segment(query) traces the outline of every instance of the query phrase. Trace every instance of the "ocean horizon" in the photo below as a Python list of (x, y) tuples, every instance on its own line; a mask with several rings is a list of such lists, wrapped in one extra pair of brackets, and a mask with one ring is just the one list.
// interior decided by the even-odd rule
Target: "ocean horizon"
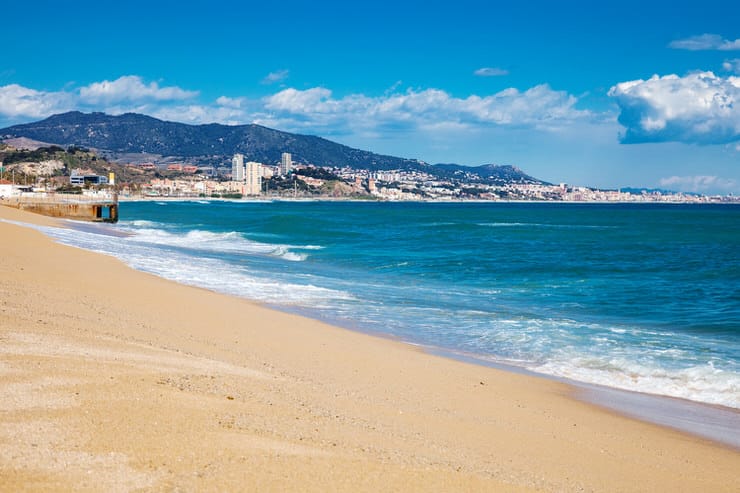
[(740, 212), (738, 205), (407, 203), (337, 202), (201, 202), (147, 201), (120, 203), (121, 220), (117, 225), (76, 224), (70, 229), (40, 227), (48, 235), (67, 244), (115, 256), (136, 269), (183, 283), (250, 299), (283, 310), (301, 313), (345, 328), (389, 336), (453, 356), (518, 367), (535, 373), (611, 388), (672, 397), (740, 409)]

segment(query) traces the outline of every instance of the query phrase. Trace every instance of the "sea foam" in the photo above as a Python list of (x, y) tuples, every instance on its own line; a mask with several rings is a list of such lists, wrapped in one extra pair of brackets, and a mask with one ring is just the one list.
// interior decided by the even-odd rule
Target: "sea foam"
[(247, 267), (231, 264), (218, 258), (196, 257), (183, 251), (161, 249), (161, 245), (188, 245), (192, 241), (197, 245), (195, 249), (204, 249), (218, 252), (246, 252), (254, 254), (265, 254), (285, 260), (301, 260), (306, 258), (281, 246), (261, 244), (244, 239), (236, 233), (213, 233), (198, 231), (178, 235), (159, 230), (145, 230), (143, 235), (122, 238), (114, 236), (70, 229), (37, 226), (44, 233), (62, 243), (113, 256), (120, 259), (135, 269), (150, 273), (184, 284), (191, 285), (267, 303), (321, 307), (333, 301), (354, 299), (348, 293), (309, 284), (300, 284), (249, 271)]
[(303, 261), (309, 256), (305, 253), (299, 253), (292, 250), (307, 250), (316, 249), (315, 246), (302, 247), (289, 245), (264, 243), (250, 240), (237, 231), (225, 232), (213, 232), (202, 230), (191, 230), (183, 233), (168, 231), (164, 229), (143, 227), (130, 229), (134, 234), (131, 241), (135, 243), (173, 246), (192, 250), (227, 253), (235, 253), (256, 254), (277, 256), (290, 261)]

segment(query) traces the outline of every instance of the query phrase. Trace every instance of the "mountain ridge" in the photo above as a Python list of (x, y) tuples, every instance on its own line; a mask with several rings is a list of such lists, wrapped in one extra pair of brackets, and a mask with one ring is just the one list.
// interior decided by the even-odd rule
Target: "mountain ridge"
[(90, 113), (72, 111), (51, 116), (43, 120), (0, 129), (0, 138), (25, 138), (67, 146), (73, 145), (94, 148), (113, 158), (133, 154), (150, 154), (181, 159), (199, 164), (222, 165), (228, 162), (234, 153), (243, 153), (246, 159), (272, 164), (279, 162), (282, 152), (290, 152), (296, 162), (321, 166), (348, 167), (373, 171), (402, 169), (419, 171), (446, 178), (458, 176), (477, 179), (487, 182), (545, 183), (512, 166), (487, 164), (475, 167), (453, 164), (430, 165), (418, 160), (379, 154), (349, 147), (318, 136), (295, 134), (273, 129), (256, 124), (226, 125), (215, 123), (193, 125), (161, 120), (151, 116), (135, 113), (112, 115), (98, 112)]

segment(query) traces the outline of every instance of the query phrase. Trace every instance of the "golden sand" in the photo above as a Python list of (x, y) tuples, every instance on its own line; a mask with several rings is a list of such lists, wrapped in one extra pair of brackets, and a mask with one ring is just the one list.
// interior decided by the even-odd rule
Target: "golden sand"
[[(740, 490), (740, 452), (689, 435), (626, 418), (573, 399), (568, 385), (429, 355), (409, 345), (339, 329), (312, 320), (267, 309), (248, 301), (180, 285), (132, 270), (115, 259), (56, 244), (35, 230), (0, 221), (0, 490), (109, 491), (665, 491), (727, 492)], [(0, 206), (0, 218), (28, 223), (52, 220)]]

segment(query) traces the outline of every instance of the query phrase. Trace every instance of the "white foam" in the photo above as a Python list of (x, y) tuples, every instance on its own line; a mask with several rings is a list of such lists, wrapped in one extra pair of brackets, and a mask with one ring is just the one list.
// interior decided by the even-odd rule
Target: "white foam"
[(632, 391), (669, 396), (735, 408), (740, 408), (740, 375), (734, 372), (717, 369), (710, 363), (679, 369), (669, 369), (637, 363), (631, 359), (603, 357), (599, 359), (573, 355), (569, 360), (558, 359), (539, 365), (527, 367), (533, 371), (569, 379)]
[(117, 224), (122, 227), (127, 227), (129, 226), (137, 228), (154, 228), (162, 225), (157, 222), (146, 220), (132, 220), (130, 221), (121, 221)]
[(609, 229), (616, 228), (613, 226), (591, 225), (567, 224), (532, 223), (520, 222), (494, 222), (490, 223), (477, 223), (478, 226), (485, 227), (530, 227), (534, 228), (573, 229)]
[[(504, 316), (468, 310), (449, 315), (458, 325), (457, 333), (463, 342), (459, 347), (466, 353), (483, 359), (522, 366), (534, 372), (620, 389), (674, 397), (740, 409), (740, 367), (717, 349), (723, 343), (702, 337), (701, 341), (693, 335), (626, 327), (611, 327), (598, 324), (587, 324), (565, 319), (508, 318)], [(695, 351), (700, 342), (709, 351), (703, 352)], [(477, 324), (473, 317), (479, 317), (482, 321)]]
[(308, 256), (304, 254), (292, 252), (284, 247), (279, 247), (269, 253), (272, 255), (278, 256), (286, 260), (293, 261), (301, 261), (305, 260)]
[[(184, 284), (191, 285), (267, 303), (313, 307), (321, 307), (339, 300), (345, 301), (355, 299), (346, 292), (316, 286), (310, 284), (304, 285), (261, 276), (249, 272), (245, 267), (232, 265), (222, 260), (191, 256), (185, 253), (161, 250), (155, 242), (144, 242), (139, 238), (120, 238), (60, 228), (36, 227), (50, 236), (66, 244), (114, 256), (136, 269), (151, 273)], [(239, 245), (235, 250), (244, 251), (244, 245), (254, 243), (243, 239), (236, 233), (191, 232), (181, 236), (170, 234), (161, 230), (154, 230), (147, 238), (165, 238), (176, 244), (189, 236), (205, 242), (216, 240), (220, 242), (223, 252), (223, 240), (231, 238)], [(297, 260), (305, 257), (279, 247), (258, 244), (247, 251), (264, 251), (289, 260)]]
[(459, 223), (449, 222), (433, 222), (429, 223), (422, 224), (419, 226), (426, 227), (431, 227), (450, 226), (454, 226), (458, 224)]
[(290, 305), (310, 306), (323, 305), (332, 300), (347, 300), (352, 298), (349, 294), (312, 285), (303, 285), (252, 275), (245, 271), (215, 259), (199, 259), (195, 262), (190, 258), (178, 255), (153, 257), (145, 250), (138, 255), (131, 255), (125, 260), (135, 268), (156, 274), (179, 283), (197, 286), (262, 302)]
[(301, 246), (265, 243), (253, 241), (246, 238), (240, 233), (235, 231), (218, 233), (202, 230), (191, 230), (185, 233), (176, 233), (157, 228), (145, 227), (149, 224), (142, 224), (143, 228), (129, 229), (135, 234), (130, 241), (145, 244), (165, 245), (201, 251), (207, 251), (217, 253), (234, 253), (270, 255), (292, 261), (303, 261), (309, 256), (304, 253), (297, 253), (292, 250), (316, 250), (322, 247), (313, 245)]
[(533, 226), (543, 226), (545, 225), (533, 223), (529, 223), (511, 222), (512, 223), (504, 222), (495, 222), (493, 223), (478, 223), (477, 226), (488, 227), (510, 227)]

